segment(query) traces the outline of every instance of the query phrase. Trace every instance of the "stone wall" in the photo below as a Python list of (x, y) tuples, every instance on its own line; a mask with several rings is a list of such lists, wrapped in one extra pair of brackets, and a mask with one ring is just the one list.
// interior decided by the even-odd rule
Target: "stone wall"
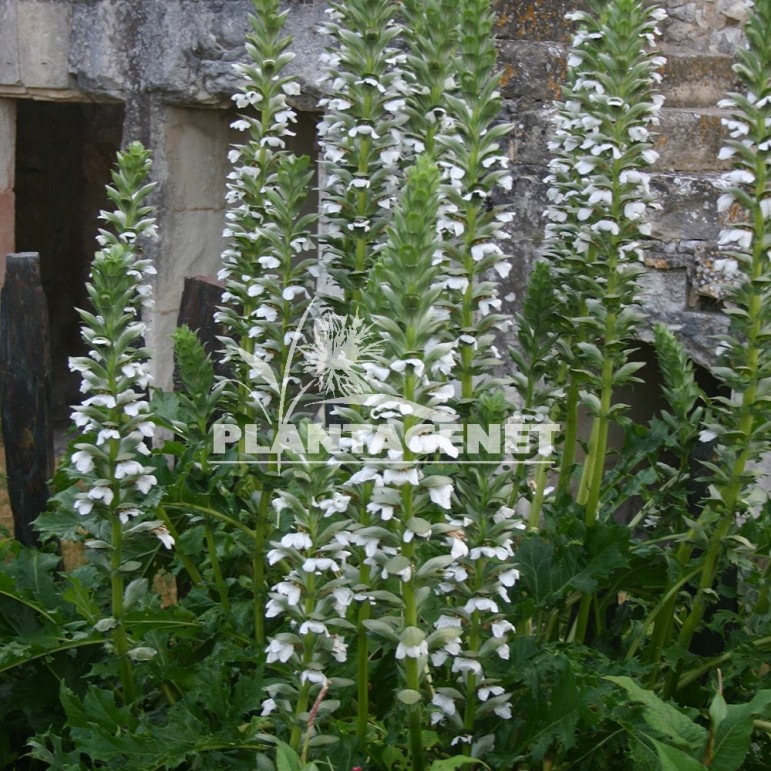
[[(14, 145), (13, 134), (15, 100), (118, 102), (125, 104), (123, 140), (140, 139), (153, 150), (161, 239), (152, 249), (159, 268), (153, 344), (159, 352), (157, 373), (160, 384), (168, 384), (170, 373), (168, 333), (173, 326), (184, 275), (216, 272), (221, 247), (225, 162), (232, 114), (230, 96), (236, 84), (231, 65), (241, 57), (250, 0), (0, 0), (0, 250), (9, 251), (12, 246)], [(716, 179), (721, 167), (716, 158), (721, 136), (720, 113), (714, 105), (732, 85), (731, 56), (740, 40), (747, 4), (741, 0), (667, 0), (670, 17), (663, 26), (666, 63), (663, 86), (668, 100), (663, 114), (654, 184), (664, 206), (655, 223), (645, 290), (646, 309), (653, 319), (665, 319), (679, 327), (692, 354), (702, 363), (710, 361), (714, 344), (709, 339), (725, 322), (718, 312), (719, 287), (709, 269), (720, 224), (715, 211)], [(565, 51), (571, 32), (563, 14), (581, 5), (581, 0), (494, 0), (506, 114), (515, 127), (508, 146), (516, 177), (512, 198), (515, 263), (505, 295), (513, 296), (526, 280), (529, 264), (539, 248), (543, 226), (546, 145), (553, 99), (558, 97), (565, 72)], [(318, 31), (326, 4), (323, 0), (290, 0), (289, 28), (297, 57), (292, 65), (305, 85), (294, 106), (307, 111), (316, 110), (318, 57), (326, 40)]]

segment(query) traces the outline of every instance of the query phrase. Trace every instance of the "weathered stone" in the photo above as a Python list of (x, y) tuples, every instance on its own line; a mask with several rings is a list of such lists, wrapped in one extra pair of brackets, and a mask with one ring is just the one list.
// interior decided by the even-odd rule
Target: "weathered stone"
[(639, 282), (639, 294), (640, 302), (644, 312), (656, 315), (661, 315), (673, 309), (685, 309), (686, 305), (687, 292), (686, 269), (677, 270), (648, 270), (642, 276)]
[(496, 15), (495, 32), (497, 37), (505, 39), (525, 39), (531, 41), (569, 41), (575, 28), (575, 23), (564, 18), (567, 12), (586, 9), (587, 5), (585, 0), (493, 0), (493, 9)]
[(16, 0), (7, 1), (0, 3), (0, 84), (17, 85), (21, 83), (21, 74), (19, 62), (17, 11)]
[(498, 63), (501, 70), (501, 92), (504, 98), (520, 100), (526, 102), (539, 102), (559, 99), (562, 85), (566, 76), (566, 61), (563, 48), (553, 43), (542, 43), (526, 41), (501, 41), (498, 48)]
[(746, 0), (717, 0), (716, 5), (716, 11), (730, 21), (741, 25), (745, 24), (749, 16), (752, 4)]
[(714, 106), (724, 97), (725, 93), (736, 88), (736, 77), (732, 69), (734, 58), (693, 52), (666, 52), (667, 61), (663, 69), (663, 79), (660, 88), (665, 97), (665, 106), (670, 107), (686, 108)]
[(0, 99), (0, 287), (3, 283), (5, 262), (5, 255), (13, 251), (15, 247), (14, 234), (15, 217), (14, 194), (15, 163), (16, 105), (14, 100)]
[(661, 121), (655, 149), (661, 154), (655, 166), (656, 170), (696, 171), (711, 171), (730, 167), (730, 161), (719, 161), (717, 157), (723, 141), (724, 134), (721, 119), (726, 116), (724, 112), (714, 109), (689, 110), (664, 108), (660, 114)]
[(514, 117), (514, 124), (513, 129), (509, 135), (509, 156), (512, 162), (531, 165), (543, 165), (549, 159), (549, 153), (547, 145), (553, 130), (552, 117), (555, 111), (550, 103), (543, 107), (537, 108), (520, 113)]
[(62, 3), (49, 0), (45, 2), (37, 2), (33, 0), (19, 0), (17, 10), (17, 24), (19, 40), (25, 42), (19, 46), (20, 76), (26, 88), (66, 89), (70, 86), (69, 61), (72, 6), (68, 3)]
[(717, 240), (721, 226), (716, 212), (716, 203), (719, 192), (715, 177), (692, 174), (662, 173), (652, 175), (651, 188), (656, 200), (663, 206), (652, 218), (653, 232), (654, 237), (662, 241), (676, 241), (686, 239), (698, 241)]
[(124, 98), (129, 77), (127, 72), (132, 50), (127, 39), (131, 29), (125, 13), (112, 0), (100, 0), (87, 4), (77, 4), (73, 7), (72, 30), (72, 44), (70, 54), (70, 65), (75, 75), (78, 88), (97, 97)]

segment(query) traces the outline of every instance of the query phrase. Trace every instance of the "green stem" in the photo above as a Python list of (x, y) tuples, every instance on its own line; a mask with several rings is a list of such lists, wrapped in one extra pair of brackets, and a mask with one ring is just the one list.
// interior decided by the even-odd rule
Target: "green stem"
[[(195, 563), (177, 547), (176, 553), (186, 570), (194, 586), (199, 586), (203, 584), (203, 579)], [(156, 509), (157, 516), (161, 519), (177, 545), (179, 545), (179, 534), (171, 519), (168, 515), (164, 506), (158, 506)]]
[(230, 608), (226, 584), (224, 580), (216, 549), (216, 545), (210, 520), (205, 520), (205, 536), (210, 560), (217, 590), (225, 614), (229, 614)]
[(123, 608), (124, 587), (123, 576), (120, 570), (122, 563), (122, 551), (123, 529), (121, 521), (117, 515), (112, 514), (112, 526), (111, 585), (112, 616), (116, 623), (112, 633), (114, 643), (119, 662), (119, 666), (123, 700), (124, 704), (132, 704), (136, 697), (131, 662), (128, 656), (129, 644), (125, 626)]

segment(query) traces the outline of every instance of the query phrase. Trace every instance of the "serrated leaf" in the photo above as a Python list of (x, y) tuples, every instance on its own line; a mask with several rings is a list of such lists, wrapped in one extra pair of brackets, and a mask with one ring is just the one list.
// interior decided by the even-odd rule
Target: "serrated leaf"
[(706, 746), (707, 732), (703, 727), (695, 723), (673, 706), (660, 699), (654, 692), (643, 689), (630, 678), (625, 676), (607, 676), (606, 679), (615, 683), (624, 689), (632, 700), (643, 704), (643, 718), (650, 728), (681, 746), (693, 750), (700, 750)]

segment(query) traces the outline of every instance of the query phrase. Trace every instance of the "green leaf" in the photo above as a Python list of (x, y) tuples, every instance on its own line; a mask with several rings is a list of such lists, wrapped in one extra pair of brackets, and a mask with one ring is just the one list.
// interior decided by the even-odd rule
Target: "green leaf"
[(124, 605), (124, 610), (128, 610), (142, 598), (147, 593), (148, 587), (148, 580), (145, 578), (139, 578), (133, 580), (126, 586), (123, 599)]
[(697, 760), (678, 749), (669, 745), (664, 744), (654, 739), (651, 739), (658, 753), (659, 759), (661, 763), (661, 771), (703, 771), (705, 766)]
[(490, 768), (487, 764), (477, 758), (464, 755), (458, 755), (448, 758), (434, 761), (429, 768), (429, 771), (454, 771), (467, 764), (475, 763), (477, 767)]
[(696, 751), (703, 750), (706, 744), (707, 736), (707, 731), (671, 705), (663, 701), (655, 694), (638, 686), (631, 678), (624, 676), (608, 676), (604, 678), (615, 683), (625, 689), (632, 700), (644, 704), (643, 717), (648, 726), (661, 735), (666, 737), (682, 747)]
[(419, 691), (412, 689), (401, 689), (396, 694), (399, 701), (407, 705), (413, 705), (418, 703), (423, 699)]
[(299, 757), (294, 749), (284, 742), (278, 740), (277, 744), (276, 763), (277, 771), (298, 771), (302, 768)]
[(763, 690), (758, 692), (750, 702), (740, 705), (728, 705), (725, 709), (725, 716), (717, 726), (712, 751), (712, 759), (711, 768), (715, 771), (738, 771), (742, 766), (744, 760), (749, 750), (753, 726), (753, 719), (758, 715), (763, 713), (771, 704), (771, 690)]

